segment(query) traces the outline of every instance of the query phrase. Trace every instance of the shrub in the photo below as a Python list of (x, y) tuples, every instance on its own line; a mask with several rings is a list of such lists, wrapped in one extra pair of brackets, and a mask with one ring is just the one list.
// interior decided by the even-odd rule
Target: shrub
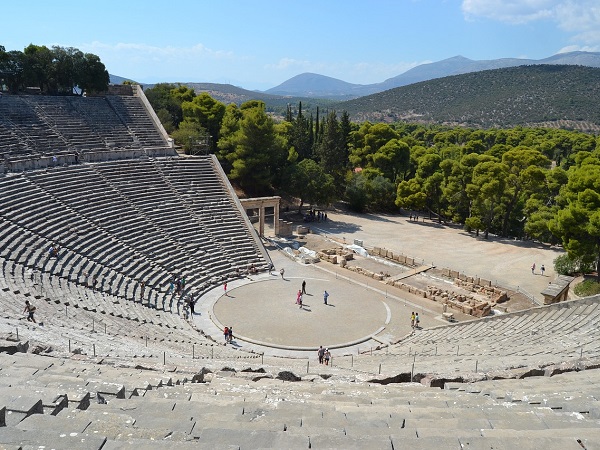
[(557, 273), (563, 275), (573, 275), (579, 273), (584, 274), (593, 271), (593, 263), (588, 263), (584, 262), (579, 258), (571, 258), (568, 254), (564, 254), (557, 257), (554, 261), (554, 268)]
[(595, 295), (600, 294), (600, 284), (598, 281), (591, 279), (587, 279), (576, 285), (574, 289), (575, 294), (582, 297), (591, 296)]

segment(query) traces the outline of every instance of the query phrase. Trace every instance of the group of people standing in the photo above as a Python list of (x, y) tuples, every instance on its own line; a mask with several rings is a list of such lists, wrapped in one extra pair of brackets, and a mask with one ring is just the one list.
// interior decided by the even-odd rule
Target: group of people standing
[(176, 275), (172, 274), (169, 280), (169, 293), (178, 295), (182, 294), (185, 288), (186, 280), (186, 276)]
[(304, 222), (319, 222), (323, 221), (323, 222), (327, 221), (327, 213), (317, 210), (312, 209), (308, 211), (308, 212), (304, 217)]
[[(540, 272), (542, 276), (544, 276), (545, 270), (545, 266), (542, 264), (540, 267)], [(532, 274), (535, 274), (536, 265), (535, 262), (534, 262), (531, 267), (531, 270)]]
[[(299, 305), (299, 308), (302, 308), (303, 302), (302, 304), (304, 294), (307, 294), (306, 289), (306, 282), (307, 281), (303, 280), (301, 285), (301, 289), (299, 289), (296, 295), (296, 304)], [(328, 302), (329, 294), (326, 289), (325, 291), (324, 289), (323, 296), (323, 303), (328, 306)]]
[(232, 343), (233, 339), (233, 331), (231, 326), (225, 326), (224, 330), (223, 331), (225, 342), (225, 344), (230, 343)]
[(328, 348), (324, 348), (320, 346), (317, 352), (318, 354), (318, 358), (319, 364), (322, 364), (329, 365), (330, 360), (331, 358), (331, 354)]
[(413, 330), (416, 329), (420, 329), (420, 321), (419, 314), (414, 312), (411, 312), (411, 327)]

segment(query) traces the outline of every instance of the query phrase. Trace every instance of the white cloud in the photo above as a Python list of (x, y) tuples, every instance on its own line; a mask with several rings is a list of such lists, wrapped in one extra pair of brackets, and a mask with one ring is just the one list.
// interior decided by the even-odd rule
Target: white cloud
[(600, 50), (600, 45), (598, 46), (584, 46), (574, 45), (570, 45), (562, 48), (556, 54), (565, 53), (578, 51), (591, 52), (599, 52)]
[(473, 19), (478, 17), (482, 17), (503, 22), (514, 24), (521, 24), (537, 20), (552, 18), (557, 1), (551, 0), (463, 0), (462, 7), (462, 11), (467, 19)]
[(571, 35), (570, 39), (574, 44), (568, 47), (582, 50), (586, 48), (595, 51), (600, 47), (600, 3), (596, 0), (462, 0), (462, 10), (466, 20), (472, 20), (481, 17), (511, 24), (524, 24), (540, 20), (548, 20), (554, 22), (558, 27)]
[(217, 59), (233, 59), (235, 56), (233, 52), (221, 50), (214, 50), (206, 47), (202, 44), (197, 44), (190, 47), (179, 47), (167, 46), (161, 47), (135, 43), (128, 43), (106, 44), (101, 42), (95, 41), (91, 43), (81, 45), (80, 49), (84, 51), (100, 54), (109, 54), (116, 58), (120, 58), (133, 56), (137, 59), (162, 60), (190, 58)]

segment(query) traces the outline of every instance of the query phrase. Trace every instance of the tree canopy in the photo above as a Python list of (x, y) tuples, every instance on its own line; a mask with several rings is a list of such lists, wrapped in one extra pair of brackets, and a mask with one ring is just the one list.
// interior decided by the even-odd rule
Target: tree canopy
[(107, 90), (109, 82), (109, 76), (108, 72), (98, 56), (90, 53), (84, 53), (75, 48), (55, 46), (51, 48), (31, 44), (22, 51), (6, 51), (4, 47), (0, 46), (0, 84), (11, 92), (17, 92), (33, 87), (39, 88), (43, 94), (78, 94), (102, 92)]

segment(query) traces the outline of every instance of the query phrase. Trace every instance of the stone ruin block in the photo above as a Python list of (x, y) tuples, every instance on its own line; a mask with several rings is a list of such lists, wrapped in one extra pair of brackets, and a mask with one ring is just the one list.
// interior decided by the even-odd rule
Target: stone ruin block
[(467, 276), (465, 274), (459, 273), (458, 278), (462, 281), (467, 281)]
[(394, 256), (393, 252), (390, 250), (388, 250), (386, 254), (386, 258), (391, 259), (389, 260), (393, 260)]
[(343, 268), (347, 266), (347, 260), (344, 258), (342, 258), (339, 262), (340, 266)]
[(378, 247), (374, 247), (372, 250), (372, 254), (376, 256), (380, 256), (382, 251), (382, 249)]
[(407, 264), (411, 266), (414, 266), (414, 259), (409, 257), (406, 257), (405, 262)]
[(473, 284), (476, 285), (480, 285), (480, 279), (481, 278), (475, 277), (473, 279)]
[(508, 301), (509, 298), (506, 292), (503, 292), (494, 298), (493, 299), (494, 302), (498, 303), (502, 303)]
[(466, 282), (469, 283), (474, 283), (474, 281), (473, 277), (469, 276), (466, 276)]
[(491, 287), (492, 285), (491, 281), (480, 278), (478, 284), (482, 286), (484, 286)]
[(452, 277), (451, 276), (451, 272), (450, 269), (446, 268), (442, 268), (442, 275), (448, 278)]
[(448, 271), (450, 272), (450, 278), (459, 278), (459, 272), (457, 271), (452, 270)]

